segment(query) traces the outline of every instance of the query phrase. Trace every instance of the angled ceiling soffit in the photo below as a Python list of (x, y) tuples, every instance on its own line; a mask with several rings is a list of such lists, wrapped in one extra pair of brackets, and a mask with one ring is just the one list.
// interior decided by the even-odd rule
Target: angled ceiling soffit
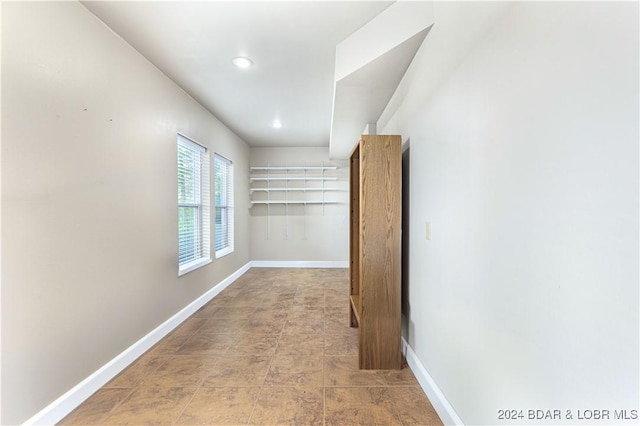
[(330, 157), (335, 158), (347, 158), (367, 124), (376, 122), (398, 86), (417, 51), (423, 42), (433, 23), (433, 2), (396, 2), (367, 24), (342, 42), (336, 48), (336, 58), (333, 111), (330, 141)]

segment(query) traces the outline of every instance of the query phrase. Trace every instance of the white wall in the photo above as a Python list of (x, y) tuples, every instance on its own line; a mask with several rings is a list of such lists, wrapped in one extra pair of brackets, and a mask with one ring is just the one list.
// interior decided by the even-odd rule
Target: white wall
[[(378, 126), (379, 133), (400, 133), (410, 146), (410, 248), (407, 338), (419, 358), (466, 424), (515, 424), (497, 419), (498, 409), (549, 409), (574, 410), (574, 423), (586, 424), (576, 418), (578, 409), (638, 409), (639, 297), (638, 217), (639, 61), (638, 3), (443, 3), (435, 4), (435, 23)], [(431, 220), (433, 240), (425, 240), (425, 224)], [(514, 423), (541, 423), (527, 418)], [(614, 420), (594, 423), (622, 423)]]
[[(77, 2), (2, 2), (2, 424), (23, 422), (189, 303), (249, 261), (248, 227), (248, 146)], [(183, 133), (235, 162), (236, 252), (182, 277), (177, 277), (177, 233), (176, 132)]]
[[(2, 157), (2, 115), (0, 112), (0, 320), (2, 316), (2, 243), (1, 245), (2, 237), (2, 199), (1, 195), (2, 191), (2, 175), (1, 171)], [(2, 339), (0, 334), (0, 422), (2, 418), (2, 386), (1, 382), (2, 372)], [(1, 66), (2, 48), (2, 31), (0, 31), (0, 64)], [(0, 101), (2, 96), (1, 85), (2, 87), (2, 69), (0, 65)], [(0, 24), (2, 21), (2, 2), (0, 2)], [(0, 325), (0, 332), (1, 334), (1, 323)]]
[[(273, 261), (303, 261), (348, 262), (348, 191), (348, 165), (346, 161), (339, 162), (329, 161), (329, 148), (322, 148), (251, 148), (250, 161), (251, 166), (308, 166), (335, 165), (339, 169), (325, 172), (327, 176), (337, 177), (337, 181), (325, 181), (326, 187), (341, 188), (346, 192), (325, 192), (325, 200), (341, 201), (341, 204), (311, 205), (270, 205), (268, 211), (266, 205), (254, 205), (250, 211), (250, 240), (252, 260)], [(286, 195), (291, 199), (322, 200), (322, 192), (310, 192), (306, 194), (298, 192), (292, 192)], [(266, 199), (266, 193), (253, 193), (253, 199)], [(285, 194), (272, 192), (271, 199), (282, 198)], [(308, 186), (319, 186), (319, 182), (309, 182)]]

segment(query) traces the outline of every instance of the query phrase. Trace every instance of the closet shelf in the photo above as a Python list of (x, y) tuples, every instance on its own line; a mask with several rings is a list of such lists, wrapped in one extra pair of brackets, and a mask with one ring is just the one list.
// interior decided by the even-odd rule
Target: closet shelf
[(323, 161), (310, 165), (306, 162), (299, 162), (295, 165), (288, 165), (281, 163), (273, 166), (249, 165), (249, 207), (252, 215), (259, 216), (266, 215), (266, 235), (268, 240), (271, 234), (270, 223), (272, 217), (284, 220), (284, 239), (288, 239), (290, 217), (294, 218), (297, 224), (300, 218), (305, 239), (308, 215), (316, 215), (320, 212), (324, 216), (326, 210), (332, 214), (336, 214), (335, 205), (348, 204), (348, 200), (344, 193), (348, 193), (348, 187), (342, 188), (345, 183), (345, 176), (346, 167), (337, 165), (328, 165)]
[(323, 191), (328, 191), (347, 192), (347, 189), (333, 188), (312, 188), (297, 187), (293, 188), (250, 188), (250, 192), (285, 192), (289, 191), (296, 192)]
[(325, 205), (330, 204), (341, 204), (336, 201), (320, 201), (318, 200), (314, 201), (292, 200), (265, 200), (261, 201), (253, 200), (252, 199), (251, 204), (321, 204)]
[(284, 167), (260, 166), (253, 166), (255, 167), (250, 167), (250, 171), (258, 171), (262, 170), (267, 171), (298, 171), (300, 170), (305, 171), (309, 170), (310, 171), (337, 170), (337, 166), (306, 166)]
[(337, 177), (295, 177), (251, 177), (249, 181), (333, 181), (337, 180)]

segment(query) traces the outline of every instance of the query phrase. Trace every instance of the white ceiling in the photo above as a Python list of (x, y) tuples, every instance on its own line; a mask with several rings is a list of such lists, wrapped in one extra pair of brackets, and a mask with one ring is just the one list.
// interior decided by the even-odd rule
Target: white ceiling
[[(390, 6), (391, 2), (369, 1), (341, 2), (312, 1), (264, 2), (183, 2), (143, 1), (137, 2), (90, 1), (82, 3), (87, 8), (241, 137), (252, 146), (329, 146), (333, 104), (336, 45), (342, 41)], [(237, 56), (246, 56), (254, 60), (254, 66), (246, 70), (237, 69), (230, 61)], [(272, 127), (273, 119), (279, 119), (284, 126), (278, 130)]]

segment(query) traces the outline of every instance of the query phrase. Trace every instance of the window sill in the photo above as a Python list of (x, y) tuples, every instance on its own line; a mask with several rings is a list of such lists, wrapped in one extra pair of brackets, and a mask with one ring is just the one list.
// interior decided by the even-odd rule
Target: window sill
[(178, 275), (179, 277), (188, 273), (194, 270), (204, 266), (212, 262), (212, 258), (201, 258), (196, 260), (189, 262), (179, 266), (179, 270)]
[(234, 250), (233, 248), (229, 247), (228, 247), (220, 250), (216, 251), (215, 255), (216, 259), (220, 258), (233, 252)]

